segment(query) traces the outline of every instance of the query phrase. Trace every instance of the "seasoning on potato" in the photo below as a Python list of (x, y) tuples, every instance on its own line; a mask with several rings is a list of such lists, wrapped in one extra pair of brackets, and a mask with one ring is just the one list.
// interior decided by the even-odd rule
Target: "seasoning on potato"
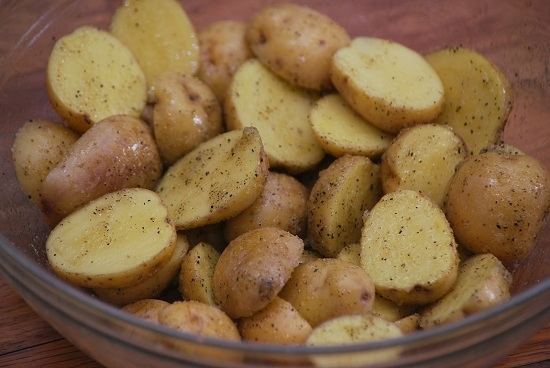
[(211, 244), (204, 242), (200, 242), (193, 247), (183, 258), (181, 265), (178, 281), (179, 290), (184, 300), (195, 300), (210, 305), (215, 305), (213, 291), (212, 280), (215, 268), (221, 254)]
[(451, 228), (443, 212), (433, 201), (417, 192), (409, 189), (400, 189), (384, 196), (365, 217), (361, 238), (361, 266), (372, 277), (377, 293), (399, 304), (425, 304), (435, 301), (447, 293), (455, 282), (458, 271), (458, 259), (457, 245)]
[(290, 83), (301, 87), (320, 91), (333, 89), (330, 74), (331, 57), (340, 48), (349, 45), (350, 37), (345, 29), (329, 17), (311, 8), (293, 3), (284, 3), (265, 7), (255, 14), (249, 22), (246, 34), (246, 38), (255, 56), (273, 72)]
[(445, 101), (441, 114), (433, 121), (438, 124), (445, 124), (451, 126), (457, 134), (464, 139), (470, 155), (476, 155), (484, 148), (501, 140), (505, 125), (512, 108), (513, 98), (512, 90), (504, 73), (491, 61), (476, 51), (463, 47), (446, 47), (427, 54), (425, 58), (438, 74), (443, 84), (445, 92)]
[(197, 78), (172, 71), (166, 71), (158, 75), (154, 80), (155, 88), (153, 92), (153, 130), (158, 149), (165, 165), (169, 166), (203, 142), (220, 134), (224, 131), (221, 108), (214, 94), (206, 84)]
[(332, 60), (331, 77), (333, 83), (346, 102), (365, 119), (381, 129), (394, 134), (399, 132), (402, 128), (418, 124), (428, 123), (434, 120), (442, 110), (444, 102), (444, 87), (437, 73), (423, 57), (415, 51), (401, 44), (387, 40), (370, 37), (358, 37), (352, 40), (351, 44), (338, 50), (334, 55)]
[(46, 253), (48, 261), (55, 273), (61, 278), (81, 287), (94, 288), (122, 288), (136, 285), (154, 275), (170, 260), (176, 248), (176, 233), (174, 225), (168, 216), (168, 211), (157, 194), (151, 190), (139, 188), (130, 188), (109, 193), (89, 203), (65, 218), (51, 231), (46, 242)]
[(491, 253), (504, 262), (508, 263), (525, 258), (531, 251), (535, 243), (537, 235), (542, 228), (550, 211), (550, 172), (537, 160), (530, 156), (500, 151), (488, 151), (466, 159), (458, 168), (456, 173), (450, 181), (445, 202), (445, 212), (457, 240), (460, 244), (473, 253)]
[(146, 92), (151, 93), (154, 88), (154, 79), (163, 72), (171, 70), (179, 73), (193, 75), (197, 72), (199, 64), (199, 46), (195, 29), (187, 14), (179, 2), (175, 0), (126, 0), (116, 11), (111, 20), (110, 32), (130, 49), (137, 60), (146, 78)]
[(448, 183), (455, 172), (456, 167), (468, 154), (464, 141), (448, 126), (437, 124), (423, 124), (401, 130), (399, 134), (383, 154), (381, 162), (381, 179), (384, 192), (388, 193), (401, 188), (416, 190), (432, 199), (436, 204), (442, 208)]
[(255, 201), (263, 189), (268, 174), (269, 164), (265, 154), (260, 136), (256, 128), (249, 127), (241, 130), (235, 130), (221, 134), (201, 144), (167, 169), (157, 186), (156, 190), (168, 208), (177, 230), (183, 230), (215, 223), (233, 217), (245, 209)]
[(45, 120), (31, 120), (24, 123), (17, 131), (11, 148), (14, 167), (18, 181), (23, 191), (33, 202), (37, 206), (41, 206), (41, 194), (42, 184), (45, 178), (48, 174), (64, 157), (79, 137), (74, 131), (61, 124)]
[(129, 115), (135, 117), (139, 117), (146, 104), (146, 81), (144, 73), (131, 51), (118, 39), (108, 32), (89, 26), (83, 26), (57, 40), (48, 59), (46, 78), (47, 91), (53, 107), (60, 117), (64, 119), (72, 129), (80, 133), (84, 133), (96, 123), (112, 115)]
[(359, 242), (363, 220), (363, 213), (373, 207), (382, 195), (382, 190), (380, 178), (380, 167), (366, 157), (346, 155), (337, 159), (326, 169), (321, 172), (318, 179), (312, 189), (308, 200), (307, 235), (310, 246), (326, 257), (335, 257), (346, 244)]
[(290, 277), (292, 272), (297, 265), (304, 248), (302, 239), (284, 230), (273, 227), (265, 227), (248, 231), (231, 241), (220, 257), (214, 270), (213, 281), (214, 300), (219, 307), (232, 318), (248, 317), (267, 306), (278, 294)]
[(298, 265), (292, 273), (291, 277), (278, 295), (288, 301), (300, 314), (314, 328), (318, 325), (330, 319), (347, 314), (361, 314), (371, 312), (375, 297), (375, 290), (373, 282), (368, 274), (361, 267), (348, 262), (332, 258), (322, 258)]
[(59, 163), (50, 171), (43, 181), (41, 189), (41, 208), (49, 225), (53, 227), (63, 218), (81, 206), (105, 194), (124, 188), (138, 187), (153, 189), (162, 174), (162, 165), (156, 144), (153, 137), (144, 122), (137, 118), (126, 115), (113, 115), (97, 123), (77, 140)]

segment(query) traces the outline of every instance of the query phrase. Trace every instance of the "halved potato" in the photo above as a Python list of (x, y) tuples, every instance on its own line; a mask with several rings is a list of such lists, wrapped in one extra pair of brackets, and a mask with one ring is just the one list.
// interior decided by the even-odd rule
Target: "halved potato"
[(250, 126), (242, 130), (234, 130), (217, 136), (203, 143), (179, 160), (169, 168), (159, 182), (156, 191), (166, 205), (177, 229), (183, 230), (219, 222), (234, 216), (242, 211), (255, 201), (263, 189), (268, 173), (269, 166), (258, 130)]
[(401, 188), (415, 190), (427, 196), (442, 208), (448, 184), (455, 172), (456, 167), (468, 155), (466, 146), (461, 137), (454, 133), (452, 129), (447, 126), (438, 124), (423, 124), (403, 129), (382, 156), (381, 167), (382, 186), (386, 194)]
[(365, 217), (361, 240), (361, 266), (372, 277), (378, 294), (400, 304), (426, 304), (436, 300), (448, 292), (456, 280), (459, 261), (456, 242), (450, 226), (442, 210), (430, 199), (413, 190), (400, 189), (384, 196)]
[(96, 123), (110, 116), (123, 114), (139, 117), (146, 104), (146, 81), (144, 73), (130, 50), (118, 39), (106, 31), (89, 26), (83, 26), (58, 39), (53, 48), (48, 61), (46, 80), (48, 95), (55, 110), (76, 132), (83, 133)]
[(131, 50), (145, 74), (149, 91), (154, 87), (154, 79), (161, 73), (168, 70), (191, 75), (197, 72), (199, 65), (199, 46), (195, 28), (180, 3), (175, 0), (126, 0), (117, 10), (112, 18), (110, 26), (110, 32), (124, 43)]
[(149, 189), (133, 188), (109, 193), (89, 203), (65, 218), (51, 231), (46, 243), (46, 254), (53, 271), (61, 278), (81, 287), (94, 288), (121, 288), (131, 286), (149, 278), (161, 269), (172, 258), (176, 245), (176, 231), (166, 208), (157, 194)]
[(31, 120), (24, 123), (17, 131), (12, 147), (12, 157), (15, 170), (18, 181), (23, 191), (37, 206), (41, 206), (41, 190), (43, 181), (48, 174), (63, 158), (77, 140), (78, 136), (74, 131), (61, 124), (45, 120)]
[(363, 222), (363, 213), (372, 208), (382, 195), (380, 176), (380, 168), (367, 157), (346, 155), (337, 159), (326, 169), (321, 172), (318, 179), (310, 193), (308, 204), (308, 216), (307, 235), (310, 246), (326, 257), (335, 257), (346, 244), (359, 242), (361, 235), (361, 229)]
[(169, 286), (171, 282), (178, 273), (182, 264), (182, 261), (189, 248), (189, 243), (184, 235), (178, 234), (174, 251), (171, 257), (165, 265), (150, 277), (141, 281), (135, 285), (119, 288), (97, 288), (93, 290), (95, 295), (102, 300), (112, 304), (121, 306), (145, 299), (151, 299), (159, 297), (164, 290)]
[(221, 254), (210, 243), (200, 242), (191, 249), (185, 256), (182, 261), (179, 277), (179, 290), (184, 300), (194, 300), (211, 305), (215, 305), (213, 293), (213, 289), (212, 280), (215, 268)]
[[(366, 314), (350, 315), (341, 316), (330, 320), (314, 328), (306, 342), (307, 346), (331, 346), (356, 344), (377, 341), (394, 338), (401, 337), (403, 334), (399, 327), (393, 323), (373, 314), (367, 313)], [(392, 360), (401, 353), (401, 348), (394, 348), (384, 349), (376, 349), (375, 352), (367, 352), (355, 354), (348, 353), (344, 356), (336, 354), (335, 355), (317, 356), (313, 357), (316, 366), (321, 367), (339, 367), (344, 366), (348, 367), (369, 365), (374, 363)]]
[(309, 114), (309, 121), (315, 134), (324, 150), (335, 157), (339, 157), (346, 154), (366, 156), (373, 159), (378, 158), (390, 144), (394, 136), (373, 125), (364, 119), (346, 103), (339, 94), (333, 93), (320, 98), (313, 107)]
[(422, 311), (420, 315), (420, 327), (425, 329), (452, 322), (504, 302), (510, 298), (510, 287), (512, 283), (512, 275), (494, 255), (487, 253), (474, 255), (460, 265), (459, 274), (455, 284), (449, 293)]
[(345, 100), (366, 120), (383, 130), (393, 133), (398, 133), (404, 127), (433, 121), (442, 110), (444, 101), (444, 89), (439, 76), (423, 57), (415, 51), (403, 45), (388, 40), (370, 37), (358, 37), (353, 39), (350, 45), (342, 48), (334, 54), (332, 62), (332, 82)]
[(308, 116), (310, 109), (317, 98), (317, 94), (296, 87), (278, 77), (256, 59), (250, 59), (243, 63), (234, 75), (226, 95), (225, 104), (226, 126), (230, 129), (239, 129), (249, 126), (255, 126), (260, 133), (271, 168), (283, 169), (292, 174), (305, 171), (314, 167), (321, 161), (325, 154), (313, 132), (308, 120)]
[(471, 156), (477, 154), (484, 148), (501, 140), (505, 124), (512, 108), (513, 98), (513, 92), (504, 73), (492, 62), (476, 51), (463, 47), (447, 47), (424, 55), (427, 61), (437, 72), (443, 84), (445, 91), (445, 103), (441, 113), (434, 122), (451, 126), (457, 134), (463, 138)]

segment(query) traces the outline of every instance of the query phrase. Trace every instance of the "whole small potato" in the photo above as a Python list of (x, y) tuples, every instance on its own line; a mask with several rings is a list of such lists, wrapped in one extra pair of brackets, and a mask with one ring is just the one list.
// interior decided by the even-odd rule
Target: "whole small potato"
[(153, 94), (154, 98), (153, 119), (154, 136), (161, 156), (165, 165), (170, 165), (203, 142), (223, 132), (223, 125), (220, 105), (215, 96), (208, 86), (198, 78), (171, 71), (161, 73), (154, 81), (155, 87)]
[(446, 214), (459, 244), (474, 253), (491, 253), (504, 262), (512, 262), (523, 258), (529, 254), (550, 210), (550, 173), (539, 161), (529, 155), (520, 155), (502, 151), (489, 151), (466, 159), (459, 167), (449, 184), (445, 205)]
[(290, 280), (286, 284), (279, 294), (280, 297), (291, 303), (314, 328), (318, 325), (332, 318), (348, 314), (363, 314), (372, 311), (375, 295), (375, 287), (369, 275), (359, 266), (346, 261), (332, 258), (321, 258), (313, 261), (301, 264), (295, 269)]
[(124, 188), (138, 187), (152, 189), (162, 174), (162, 165), (156, 144), (146, 124), (137, 118), (125, 115), (117, 115), (105, 119), (95, 124), (77, 140), (61, 162), (50, 171), (43, 181), (41, 192), (41, 205), (47, 221), (52, 226), (79, 207), (105, 194)]
[(292, 176), (282, 173), (270, 171), (267, 177), (267, 181), (261, 194), (252, 205), (236, 216), (226, 221), (224, 230), (226, 241), (230, 241), (249, 230), (262, 227), (273, 226), (287, 231), (295, 235), (303, 235), (307, 222), (307, 202), (309, 193), (305, 186)]
[(232, 318), (249, 317), (266, 306), (274, 299), (290, 277), (293, 270), (298, 264), (304, 248), (302, 239), (284, 230), (273, 227), (266, 227), (248, 231), (231, 241), (220, 257), (214, 270), (213, 283), (214, 300), (219, 307)]
[(43, 181), (48, 174), (63, 158), (77, 140), (79, 136), (73, 131), (65, 126), (51, 121), (42, 120), (26, 121), (17, 131), (12, 147), (12, 156), (16, 174), (18, 180), (21, 185), (23, 191), (36, 205), (40, 205), (40, 194)]
[(200, 62), (197, 77), (207, 84), (211, 89), (220, 103), (223, 102), (226, 90), (231, 81), (233, 75), (242, 62), (252, 57), (253, 55), (245, 38), (247, 23), (231, 20), (226, 20), (213, 23), (201, 30), (198, 34), (198, 38), (200, 50)]
[(329, 73), (332, 55), (340, 48), (350, 43), (350, 37), (346, 30), (326, 15), (308, 7), (289, 3), (265, 7), (261, 10), (250, 20), (246, 34), (246, 38), (253, 52), (257, 58), (276, 74), (291, 83), (302, 87), (317, 90), (327, 90), (332, 88), (331, 79)]
[(163, 300), (157, 299), (143, 299), (125, 305), (120, 309), (124, 311), (146, 320), (154, 323), (158, 323), (158, 312), (171, 304)]

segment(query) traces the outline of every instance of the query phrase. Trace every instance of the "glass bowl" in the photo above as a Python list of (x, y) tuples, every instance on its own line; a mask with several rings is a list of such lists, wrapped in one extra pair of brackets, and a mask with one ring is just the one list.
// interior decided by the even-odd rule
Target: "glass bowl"
[[(21, 295), (34, 310), (69, 340), (101, 364), (111, 367), (140, 367), (223, 366), (308, 365), (317, 357), (341, 366), (353, 359), (365, 366), (485, 367), (492, 364), (511, 352), (550, 320), (550, 225), (545, 225), (535, 249), (527, 259), (509, 266), (515, 277), (512, 299), (499, 306), (443, 327), (408, 335), (398, 339), (353, 346), (322, 348), (290, 347), (232, 343), (197, 337), (146, 323), (102, 302), (54, 277), (47, 263), (44, 250), (48, 229), (41, 214), (23, 194), (15, 177), (10, 150), (16, 130), (24, 121), (35, 118), (59, 120), (48, 102), (44, 81), (47, 58), (55, 40), (80, 25), (91, 24), (106, 28), (119, 1), (103, 0), (53, 0), (47, 1), (16, 0), (0, 2), (0, 110), (2, 114), (0, 140), (1, 190), (0, 201), (0, 273)], [(550, 5), (543, 1), (458, 0), (416, 0), (399, 2), (378, 0), (296, 1), (307, 4), (329, 15), (346, 28), (352, 36), (367, 35), (391, 39), (402, 43), (420, 52), (426, 52), (448, 45), (462, 45), (476, 49), (500, 66), (510, 81), (515, 97), (514, 106), (505, 130), (505, 140), (550, 166), (550, 74), (548, 63), (550, 56)], [(181, 3), (198, 30), (215, 20), (230, 19), (246, 20), (255, 11), (273, 1), (226, 1), (185, 0)], [(404, 352), (394, 360), (375, 363), (372, 358), (376, 353), (398, 347)], [(176, 341), (180, 342), (180, 352), (169, 347)]]

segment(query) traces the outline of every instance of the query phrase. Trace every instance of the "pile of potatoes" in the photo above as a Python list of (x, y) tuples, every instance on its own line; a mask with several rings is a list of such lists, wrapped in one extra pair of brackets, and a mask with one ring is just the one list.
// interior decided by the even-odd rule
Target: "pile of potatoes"
[[(539, 161), (502, 142), (502, 133), (513, 103), (512, 90), (499, 68), (474, 50), (450, 46), (423, 55), (397, 42), (365, 36), (352, 38), (344, 28), (316, 10), (291, 3), (267, 6), (246, 22), (222, 21), (197, 31), (176, 0), (128, 0), (117, 10), (107, 31), (85, 25), (58, 39), (48, 61), (46, 83), (49, 97), (63, 124), (41, 120), (27, 121), (17, 132), (12, 150), (15, 169), (24, 192), (41, 209), (52, 230), (45, 246), (49, 262), (56, 275), (137, 316), (174, 328), (216, 338), (287, 345), (337, 345), (386, 339), (455, 321), (509, 299), (512, 276), (506, 267), (529, 254), (550, 210), (550, 173)], [(162, 300), (163, 291), (177, 287), (179, 300)]]

